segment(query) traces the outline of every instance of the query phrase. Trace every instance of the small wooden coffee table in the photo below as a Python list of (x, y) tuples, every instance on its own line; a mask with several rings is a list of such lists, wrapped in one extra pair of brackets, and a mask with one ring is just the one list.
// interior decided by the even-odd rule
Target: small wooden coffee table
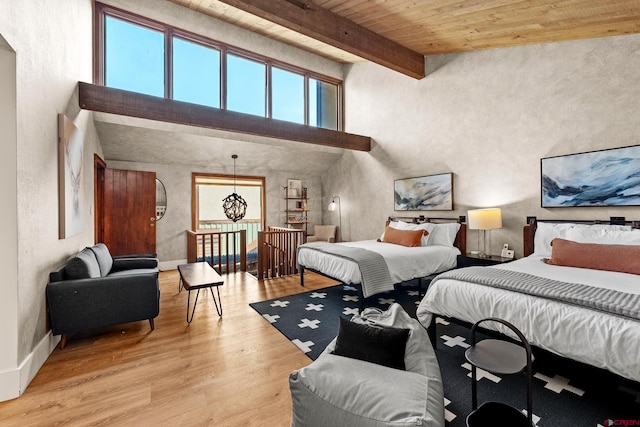
[[(217, 311), (218, 315), (222, 317), (222, 304), (218, 288), (224, 284), (222, 277), (213, 269), (209, 263), (205, 262), (192, 263), (178, 265), (178, 269), (180, 274), (179, 291), (184, 287), (188, 292), (187, 319), (187, 324), (192, 321), (197, 303), (200, 290), (204, 288), (209, 288)], [(189, 315), (190, 299), (190, 294), (191, 290), (197, 290), (195, 301), (191, 312), (191, 316)], [(213, 291), (212, 287), (216, 287), (219, 303), (219, 305)]]

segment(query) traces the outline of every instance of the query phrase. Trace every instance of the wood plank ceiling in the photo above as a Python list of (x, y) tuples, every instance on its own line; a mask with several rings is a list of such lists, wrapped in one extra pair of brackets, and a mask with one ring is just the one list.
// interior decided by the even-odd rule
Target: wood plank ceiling
[[(640, 33), (640, 1), (635, 0), (410, 0), (270, 0), (294, 4), (303, 9), (322, 8), (378, 34), (411, 50), (427, 55), (552, 42), (636, 33)], [(363, 61), (361, 57), (299, 33), (231, 6), (220, 0), (170, 0), (175, 3), (317, 54), (341, 63)], [(241, 2), (250, 5), (262, 3), (254, 0)]]

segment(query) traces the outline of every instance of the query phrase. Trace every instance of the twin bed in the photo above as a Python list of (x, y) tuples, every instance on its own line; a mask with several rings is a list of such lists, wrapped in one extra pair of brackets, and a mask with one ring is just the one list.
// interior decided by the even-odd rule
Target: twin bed
[[(392, 290), (395, 284), (416, 279), (421, 288), (423, 279), (456, 267), (457, 256), (466, 251), (466, 225), (463, 217), (456, 218), (397, 218), (388, 218), (386, 225), (397, 229), (410, 230), (425, 230), (428, 234), (421, 239), (420, 246), (412, 247), (381, 242), (380, 239), (338, 243), (330, 243), (312, 242), (299, 246), (297, 253), (297, 262), (300, 273), (300, 283), (304, 286), (304, 270), (310, 270), (349, 285), (356, 286), (360, 295), (359, 301), (381, 292)], [(385, 264), (388, 268), (388, 276), (382, 277), (387, 273), (383, 271)], [(412, 222), (406, 222), (402, 220), (408, 219)]]
[[(524, 229), (524, 258), (491, 267), (470, 267), (455, 270), (457, 254), (465, 253), (466, 228), (462, 216), (457, 222), (455, 244), (426, 244), (413, 248), (373, 241), (356, 242), (345, 244), (379, 253), (387, 263), (392, 282), (396, 283), (435, 275), (417, 309), (418, 320), (426, 327), (435, 330), (434, 317), (440, 316), (471, 324), (488, 317), (497, 317), (509, 321), (522, 331), (532, 345), (570, 359), (608, 370), (625, 378), (640, 382), (640, 359), (637, 352), (640, 347), (640, 257), (633, 251), (640, 248), (640, 232), (637, 222), (616, 221), (599, 223), (575, 221), (556, 222), (531, 219)], [(309, 269), (348, 284), (356, 285), (364, 298), (388, 289), (388, 285), (381, 287), (367, 287), (367, 271), (360, 269), (359, 263), (342, 254), (334, 254), (302, 245), (298, 255), (302, 285), (304, 269)], [(432, 222), (415, 221), (411, 223), (392, 221), (391, 226), (414, 229), (420, 226), (429, 231), (432, 238), (436, 235)], [(568, 262), (552, 266), (543, 259), (559, 259), (561, 247)], [(575, 254), (566, 254), (565, 242), (579, 242)], [(510, 331), (495, 323), (496, 331), (510, 336)], [(556, 238), (561, 240), (554, 249), (550, 244)]]
[[(524, 228), (525, 257), (511, 262), (489, 267), (470, 267), (441, 274), (433, 281), (417, 309), (418, 320), (425, 326), (435, 330), (434, 316), (441, 316), (471, 324), (488, 317), (502, 318), (514, 324), (533, 345), (561, 356), (607, 370), (633, 381), (640, 381), (640, 359), (637, 354), (640, 347), (640, 275), (608, 270), (632, 270), (637, 268), (640, 261), (635, 255), (629, 257), (624, 253), (636, 251), (640, 241), (640, 230), (632, 229), (637, 223), (615, 224), (568, 222), (539, 222), (534, 220)], [(556, 257), (559, 243), (554, 247), (550, 244), (555, 238), (580, 243), (576, 247), (579, 253), (568, 254), (569, 264), (582, 266), (552, 265), (542, 260)], [(500, 333), (512, 335), (508, 330), (493, 322), (488, 322)], [(515, 289), (504, 285), (509, 280), (515, 283)], [(592, 263), (598, 268), (584, 268)]]

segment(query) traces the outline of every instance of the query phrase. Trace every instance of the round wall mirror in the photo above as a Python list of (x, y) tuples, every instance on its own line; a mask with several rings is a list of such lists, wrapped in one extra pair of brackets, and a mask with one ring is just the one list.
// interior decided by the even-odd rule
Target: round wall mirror
[(160, 180), (156, 178), (156, 220), (160, 220), (164, 215), (166, 211), (167, 200), (166, 191), (164, 185)]

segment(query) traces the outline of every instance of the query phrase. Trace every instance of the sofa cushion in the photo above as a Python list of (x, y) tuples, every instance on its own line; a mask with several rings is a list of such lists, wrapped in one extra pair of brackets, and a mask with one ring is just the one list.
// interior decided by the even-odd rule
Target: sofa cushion
[(84, 249), (68, 259), (65, 268), (65, 274), (70, 279), (79, 279), (96, 278), (101, 277), (100, 267), (93, 251), (89, 248)]
[(109, 274), (112, 268), (113, 264), (113, 259), (107, 247), (104, 243), (99, 243), (89, 248), (93, 251), (99, 265), (101, 276), (104, 277)]

